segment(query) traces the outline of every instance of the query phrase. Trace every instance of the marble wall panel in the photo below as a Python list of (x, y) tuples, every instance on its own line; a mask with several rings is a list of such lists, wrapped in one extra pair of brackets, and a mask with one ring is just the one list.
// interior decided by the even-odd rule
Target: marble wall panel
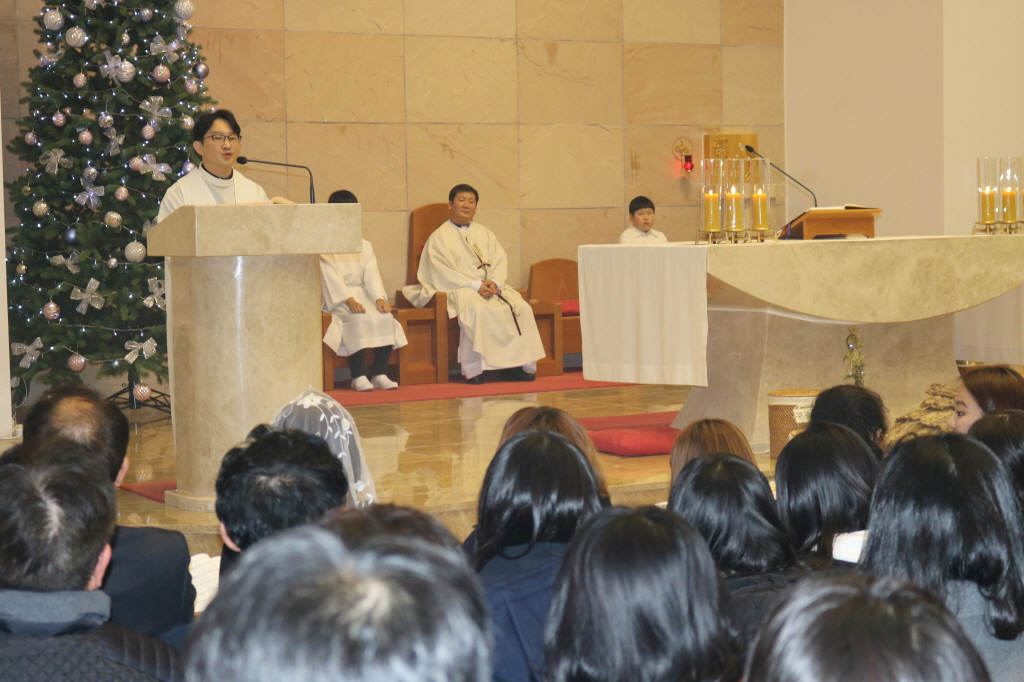
[(775, 47), (723, 47), (722, 52), (722, 122), (726, 125), (784, 125), (783, 49)]
[[(663, 206), (700, 205), (700, 173), (703, 134), (717, 132), (718, 128), (704, 128), (684, 126), (625, 126), (625, 198), (627, 202), (635, 195), (648, 196), (659, 210)], [(682, 177), (681, 163), (673, 154), (674, 142), (681, 137), (688, 139), (692, 146), (695, 169), (689, 177)]]
[(363, 237), (372, 243), (385, 288), (390, 298), (394, 297), (396, 291), (405, 285), (409, 227), (408, 213), (401, 211), (368, 211), (364, 210), (362, 214), (362, 227)]
[(219, 107), (232, 110), (240, 121), (280, 121), (285, 119), (285, 35), (279, 31), (242, 31), (219, 29), (196, 29), (192, 35), (194, 41), (202, 46), (202, 54), (209, 63), (210, 71), (206, 84)]
[[(29, 80), (29, 69), (37, 65), (38, 61), (33, 52), (39, 45), (38, 37), (33, 33), (37, 27), (33, 21), (18, 21), (17, 26), (17, 53), (18, 63), (16, 81), (19, 90), (22, 83)], [(29, 114), (27, 105), (19, 103), (15, 111), (4, 109), (3, 116), (8, 117), (15, 115), (19, 117)]]
[(324, 33), (285, 32), (285, 71), (288, 121), (343, 122), (401, 122), (405, 120), (404, 40), (401, 36)]
[(513, 40), (410, 36), (406, 40), (405, 76), (406, 80), (406, 120), (410, 122), (437, 123), (514, 123), (516, 119), (516, 46)]
[(668, 241), (673, 242), (693, 241), (700, 226), (701, 210), (699, 206), (657, 206), (656, 215), (655, 229), (664, 232)]
[(622, 170), (623, 160), (623, 130), (618, 126), (521, 125), (520, 130), (520, 177), (521, 207), (526, 208), (575, 208), (616, 207), (622, 205), (624, 189)]
[(304, 31), (399, 34), (403, 33), (403, 0), (346, 0), (342, 2), (338, 0), (284, 0), (284, 29), (290, 31)]
[(615, 243), (626, 225), (626, 212), (621, 208), (602, 208), (598, 209), (535, 209), (522, 211), (522, 282), (528, 283), (530, 265), (536, 262), (550, 258), (562, 258), (577, 260), (577, 247), (582, 244), (594, 244)]
[[(397, 124), (350, 124), (288, 123), (288, 162), (310, 166), (316, 181), (318, 201), (325, 202), (332, 191), (347, 188), (357, 195), (365, 211), (400, 211), (406, 209), (405, 127)], [(308, 183), (303, 172), (291, 178), (292, 199), (299, 200), (308, 197)]]
[(519, 123), (621, 124), (623, 115), (622, 92), (622, 49), (619, 43), (552, 41), (530, 41), (519, 42)]
[(507, 254), (508, 264), (508, 278), (505, 285), (515, 288), (524, 288), (527, 281), (521, 277), (521, 222), (520, 211), (516, 209), (492, 208), (481, 206), (477, 213), (475, 220), (492, 231)]
[[(287, 149), (286, 124), (282, 122), (255, 122), (243, 122), (243, 154), (255, 159), (282, 162), (288, 162)], [(303, 179), (307, 177), (305, 173), (288, 169), (256, 164), (240, 167), (242, 173), (248, 178), (261, 185), (269, 197), (281, 196), (295, 199), (289, 189), (289, 180), (291, 175), (301, 173)], [(298, 198), (303, 202), (308, 202), (308, 192)]]
[[(785, 155), (785, 139), (783, 126), (722, 126), (721, 133), (753, 133), (758, 135), (758, 150), (773, 163), (787, 170)], [(796, 185), (792, 185), (781, 173), (773, 168), (772, 174), (770, 195), (773, 202), (772, 219), (775, 228), (781, 228), (784, 222), (786, 197), (789, 190), (806, 196), (810, 202), (810, 195)]]
[(517, 17), (519, 36), (524, 38), (558, 40), (622, 41), (622, 0), (517, 0)]
[(516, 34), (516, 0), (490, 0), (483, 2), (476, 0), (405, 0), (404, 10), (405, 16), (405, 32), (409, 35), (427, 35), (504, 38), (514, 38)]
[(649, 43), (705, 44), (719, 44), (721, 35), (720, 0), (623, 0), (622, 6), (623, 22), (623, 37), (626, 42)]
[(246, 29), (277, 31), (283, 30), (283, 0), (203, 0), (195, 4), (195, 13), (190, 22), (198, 28)]
[(19, 21), (30, 20), (40, 13), (42, 4), (37, 0), (15, 0), (16, 13), (15, 18)]
[(13, 21), (0, 21), (0, 106), (5, 117), (12, 118), (19, 112), (19, 100), (22, 96), (22, 91), (20, 87), (17, 28), (17, 23)]
[(784, 12), (784, 0), (721, 0), (722, 45), (751, 45), (783, 47)]
[(408, 208), (412, 209), (431, 203), (446, 202), (449, 190), (456, 184), (467, 183), (475, 187), (480, 194), (480, 206), (491, 208), (518, 208), (520, 191), (519, 168), (520, 164), (518, 144), (517, 127), (512, 125), (408, 125), (407, 129), (408, 187)]
[(722, 48), (717, 46), (683, 45), (627, 44), (624, 49), (624, 90), (625, 122), (635, 124), (664, 124), (717, 125), (721, 124), (723, 83), (722, 68)]

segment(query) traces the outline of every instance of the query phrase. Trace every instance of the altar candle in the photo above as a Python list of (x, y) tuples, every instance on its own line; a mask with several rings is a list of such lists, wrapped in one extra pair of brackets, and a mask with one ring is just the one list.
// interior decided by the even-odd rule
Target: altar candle
[(1003, 222), (1012, 223), (1017, 222), (1017, 194), (1015, 189), (1007, 188), (1002, 191), (1002, 218)]
[(742, 195), (736, 191), (736, 187), (732, 187), (731, 191), (727, 192), (725, 199), (726, 207), (726, 229), (731, 230), (744, 230), (743, 221)]
[(980, 198), (981, 200), (981, 206), (980, 210), (982, 223), (996, 223), (995, 212), (995, 191), (990, 187), (985, 187), (981, 192)]
[(704, 228), (704, 232), (712, 232), (720, 230), (720, 215), (719, 194), (713, 191), (704, 193), (703, 198), (703, 206)]
[(752, 200), (753, 228), (756, 230), (769, 230), (768, 198), (765, 192), (758, 190), (753, 193)]

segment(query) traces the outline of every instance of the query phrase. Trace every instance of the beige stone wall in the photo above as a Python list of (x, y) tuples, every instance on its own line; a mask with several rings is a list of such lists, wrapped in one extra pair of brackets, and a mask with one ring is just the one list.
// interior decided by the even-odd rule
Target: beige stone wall
[[(217, 0), (196, 0), (195, 35), (212, 67), (208, 82), (220, 106), (233, 109), (243, 123), (246, 155), (310, 165), (322, 200), (335, 188), (351, 188), (364, 206), (364, 233), (374, 244), (389, 290), (404, 284), (409, 209), (446, 199), (448, 188), (459, 182), (470, 182), (482, 192), (478, 219), (497, 233), (510, 255), (510, 283), (525, 286), (530, 263), (549, 257), (575, 257), (577, 244), (614, 242), (626, 223), (626, 204), (636, 194), (646, 194), (658, 205), (657, 227), (675, 241), (693, 236), (699, 220), (699, 173), (682, 180), (670, 147), (680, 135), (691, 139), (699, 156), (702, 132), (757, 132), (762, 153), (783, 162), (783, 0)], [(34, 41), (30, 19), (40, 5), (30, 0), (0, 0), (0, 79), (5, 115), (13, 118), (19, 95), (10, 88), (27, 70)], [(305, 174), (245, 170), (271, 193), (302, 200), (306, 195)], [(5, 141), (15, 133), (12, 119), (2, 121)], [(16, 164), (7, 158), (7, 178), (17, 174)]]

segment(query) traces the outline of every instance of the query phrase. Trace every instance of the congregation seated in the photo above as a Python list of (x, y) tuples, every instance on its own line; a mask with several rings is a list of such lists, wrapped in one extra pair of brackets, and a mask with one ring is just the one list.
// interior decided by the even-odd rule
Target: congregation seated
[(330, 531), (342, 539), (348, 549), (354, 549), (375, 538), (385, 536), (421, 540), (451, 550), (463, 551), (460, 543), (437, 518), (417, 509), (389, 504), (374, 504), (356, 508), (346, 507), (337, 510), (320, 521), (318, 525)]
[(871, 579), (851, 576), (842, 580), (809, 580), (796, 587), (767, 623), (748, 660), (743, 680), (747, 682), (990, 682), (984, 662), (959, 624), (931, 594), (909, 583), (893, 579)]
[(220, 573), (222, 578), (231, 571), (237, 560), (237, 556), (259, 541), (283, 530), (318, 520), (330, 511), (344, 505), (349, 490), (343, 464), (331, 453), (324, 439), (295, 430), (275, 430), (265, 424), (254, 428), (246, 441), (230, 450), (223, 458), (216, 482), (216, 510), (221, 538), (225, 546)]
[(1024, 410), (1011, 409), (990, 412), (970, 426), (968, 435), (986, 445), (1008, 468), (1017, 493), (1024, 508)]
[(652, 506), (635, 509), (615, 508), (604, 510), (581, 528), (572, 541), (556, 584), (545, 634), (545, 661), (547, 682), (597, 682), (685, 680), (689, 682), (736, 682), (741, 678), (740, 644), (730, 617), (729, 594), (722, 583), (707, 545), (698, 532), (673, 512)]
[(841, 384), (822, 391), (816, 398), (810, 416), (810, 423), (827, 422), (841, 424), (850, 428), (866, 442), (880, 463), (884, 457), (885, 441), (889, 425), (887, 410), (880, 396), (873, 391), (861, 386)]
[[(111, 597), (110, 618), (112, 622), (139, 633), (156, 636), (188, 623), (193, 619), (195, 594), (188, 568), (190, 559), (187, 543), (181, 532), (160, 528), (117, 525), (111, 539), (112, 557), (101, 588)], [(120, 487), (128, 471), (129, 421), (118, 408), (91, 390), (79, 385), (69, 384), (47, 390), (27, 413), (23, 429), (24, 448), (51, 438), (65, 438), (81, 445), (76, 451), (80, 456), (93, 462), (105, 472), (111, 487)], [(65, 459), (67, 453), (57, 453)]]
[(983, 445), (958, 433), (918, 437), (896, 445), (889, 454), (875, 490), (868, 533), (859, 569), (873, 577), (893, 577), (911, 581), (940, 598), (959, 622), (984, 659), (993, 682), (1021, 680), (1021, 663), (1024, 659), (1024, 532), (1021, 508), (1007, 468)]
[(115, 494), (107, 473), (84, 447), (67, 440), (50, 439), (31, 443), (15, 458), (0, 458), (0, 680), (7, 682), (48, 682), (52, 680), (158, 680), (176, 682), (184, 677), (179, 653), (167, 644), (111, 622), (111, 598), (100, 589), (112, 554), (110, 543), (115, 529)]
[(955, 396), (954, 411), (947, 424), (956, 433), (967, 434), (970, 426), (984, 415), (997, 410), (1024, 409), (1024, 377), (1014, 369), (1000, 365), (979, 367), (964, 374)]
[(189, 682), (278, 682), (285, 680), (368, 682), (486, 682), (490, 673), (491, 645), (487, 608), (478, 582), (460, 550), (402, 537), (376, 537), (352, 546), (325, 528), (308, 526), (279, 533), (247, 551), (191, 633), (187, 649), (187, 673)]
[(671, 485), (668, 508), (681, 516), (703, 536), (732, 596), (738, 623), (746, 630), (748, 640), (752, 638), (787, 588), (808, 573), (796, 565), (795, 553), (778, 514), (776, 503), (766, 477), (756, 466), (734, 455), (717, 453), (690, 460)]
[(586, 457), (568, 438), (552, 432), (526, 431), (513, 436), (501, 446), (488, 467), (479, 496), (476, 542), (473, 562), (484, 588), (493, 621), (495, 644), (494, 680), (501, 682), (529, 682), (541, 671), (543, 663), (543, 629), (555, 580), (570, 541), (579, 526), (601, 509), (596, 476)]
[(702, 419), (691, 423), (682, 429), (676, 439), (670, 457), (671, 475), (673, 480), (688, 462), (705, 455), (715, 453), (726, 453), (734, 455), (754, 464), (754, 456), (748, 441), (740, 429), (730, 422), (720, 419)]
[(828, 569), (832, 567), (834, 541), (841, 534), (864, 530), (867, 524), (872, 492), (878, 476), (878, 462), (868, 445), (852, 430), (839, 424), (821, 422), (813, 423), (787, 443), (780, 453), (776, 464), (775, 479), (780, 517), (800, 560), (812, 569)]

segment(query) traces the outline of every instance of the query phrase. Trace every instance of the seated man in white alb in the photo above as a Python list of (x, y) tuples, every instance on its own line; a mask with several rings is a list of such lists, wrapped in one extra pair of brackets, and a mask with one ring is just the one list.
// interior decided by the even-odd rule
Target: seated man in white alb
[[(390, 313), (391, 309), (370, 241), (363, 239), (361, 254), (326, 254), (320, 256), (323, 312), (332, 314), (332, 322), (322, 341), (339, 355), (349, 357), (352, 390), (394, 389), (399, 386), (386, 375), (392, 348), (407, 345), (407, 339), (401, 326)], [(330, 196), (329, 203), (359, 203), (354, 194), (347, 190), (338, 190)], [(374, 348), (374, 359), (368, 380), (365, 354), (367, 348)]]
[(620, 244), (650, 244), (667, 243), (667, 238), (662, 232), (653, 229), (655, 218), (655, 208), (653, 202), (645, 196), (637, 196), (629, 204), (630, 219), (631, 223), (620, 236), (618, 240)]
[(458, 317), (460, 328), (459, 360), (463, 374), (471, 384), (481, 384), (484, 370), (501, 369), (501, 379), (508, 381), (533, 381), (537, 361), (544, 357), (545, 353), (531, 308), (513, 288), (504, 286), (508, 270), (506, 253), (490, 230), (474, 222), (478, 199), (478, 192), (469, 185), (459, 184), (448, 193), (450, 218), (429, 237), (424, 246), (417, 274), (419, 284), (405, 287), (402, 294), (418, 308), (427, 305), (437, 291), (447, 292), (449, 318)]
[(193, 148), (202, 158), (201, 165), (177, 181), (166, 192), (161, 202), (157, 220), (161, 221), (179, 207), (189, 205), (271, 203), (262, 187), (246, 178), (233, 169), (234, 162), (240, 156), (242, 136), (239, 125), (231, 111), (223, 109), (206, 111), (196, 119), (193, 129)]

